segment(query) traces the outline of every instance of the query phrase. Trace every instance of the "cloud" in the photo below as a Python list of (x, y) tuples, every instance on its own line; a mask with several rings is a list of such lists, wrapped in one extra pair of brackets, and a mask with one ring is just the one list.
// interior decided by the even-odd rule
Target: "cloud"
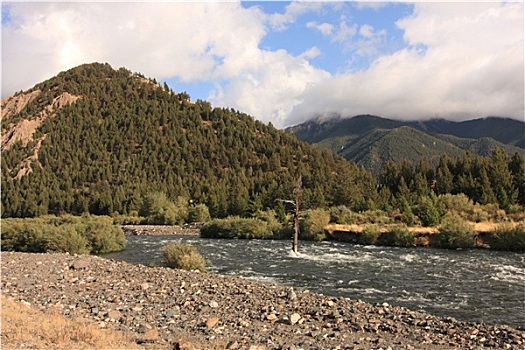
[(61, 71), (83, 63), (95, 61), (107, 62), (118, 67), (122, 66), (161, 79), (177, 76), (184, 81), (195, 81), (212, 78), (227, 79), (242, 73), (243, 69), (249, 68), (252, 58), (259, 54), (258, 44), (266, 33), (263, 14), (256, 8), (245, 9), (238, 3), (132, 3), (10, 3), (11, 22), (2, 25), (3, 95), (12, 93), (16, 90), (26, 88)]
[(302, 58), (292, 56), (282, 49), (275, 52), (267, 51), (262, 51), (257, 65), (253, 66), (251, 70), (245, 71), (244, 75), (232, 79), (226, 84), (217, 86), (211, 98), (215, 104), (225, 106), (232, 106), (242, 111), (247, 112), (265, 122), (272, 122), (274, 126), (283, 127), (294, 106), (300, 102), (296, 98), (302, 95), (308, 86), (317, 84), (331, 76), (326, 72), (315, 68)]
[(333, 25), (329, 23), (318, 23), (314, 21), (311, 21), (306, 23), (307, 28), (312, 28), (318, 30), (322, 35), (327, 36), (331, 35), (334, 29)]
[(319, 11), (325, 5), (321, 2), (299, 1), (294, 1), (287, 5), (284, 13), (275, 13), (267, 15), (267, 21), (273, 29), (282, 31), (286, 29), (288, 25), (295, 22), (297, 18), (306, 13), (315, 11)]
[(348, 40), (356, 35), (358, 31), (358, 26), (355, 22), (353, 25), (349, 25), (344, 19), (340, 24), (337, 30), (332, 39), (333, 41), (338, 42), (343, 42), (348, 41)]
[(318, 57), (320, 54), (321, 56), (321, 50), (317, 47), (314, 46), (305, 51), (298, 56), (301, 58), (308, 59), (312, 59)]
[(309, 88), (297, 99), (302, 101), (295, 106), (285, 124), (295, 124), (316, 115), (334, 112), (347, 116), (369, 113), (399, 119), (425, 119), (437, 117), (453, 118), (462, 120), (493, 115), (510, 117), (524, 120), (524, 11), (522, 3), (417, 3), (413, 14), (397, 22), (409, 46), (391, 54), (378, 57), (368, 70), (333, 76)]
[[(238, 2), (222, 3), (198, 2), (127, 2), (123, 3), (81, 2), (43, 3), (8, 3), (3, 8), (2, 43), (2, 96), (10, 95), (82, 63), (97, 61), (143, 73), (160, 81), (172, 79), (192, 83), (204, 82), (215, 86), (208, 99), (216, 106), (233, 107), (279, 127), (291, 125), (322, 114), (339, 113), (345, 116), (368, 113), (394, 118), (409, 118), (456, 117), (462, 119), (492, 115), (498, 115), (524, 119), (523, 3), (416, 3), (412, 14), (398, 21), (397, 25), (404, 33), (406, 47), (384, 55), (380, 49), (389, 35), (369, 24), (348, 23), (343, 15), (340, 25), (331, 27), (324, 21), (311, 21), (311, 14), (337, 10), (337, 5), (314, 2), (291, 2), (282, 13), (265, 14), (258, 6), (244, 7)], [(262, 49), (261, 41), (274, 29), (286, 34), (286, 28), (303, 18), (302, 28), (309, 27), (327, 35), (326, 41), (345, 47), (348, 61), (363, 56), (371, 57), (373, 63), (367, 68), (356, 71), (349, 70), (332, 75), (309, 61), (319, 56), (331, 58), (326, 46), (314, 44), (300, 54), (294, 55), (283, 49), (273, 51)]]

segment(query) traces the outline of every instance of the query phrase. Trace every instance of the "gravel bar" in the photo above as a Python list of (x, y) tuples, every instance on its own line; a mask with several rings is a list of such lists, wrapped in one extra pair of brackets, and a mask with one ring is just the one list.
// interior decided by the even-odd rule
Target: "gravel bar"
[(103, 328), (111, 328), (130, 333), (144, 349), (412, 349), (525, 349), (525, 330), (504, 326), (492, 326), (439, 317), (386, 304), (373, 304), (346, 298), (337, 298), (281, 286), (260, 284), (243, 278), (209, 273), (188, 272), (160, 267), (151, 267), (86, 255), (78, 256), (66, 254), (38, 254), (1, 252), (2, 279), (2, 295), (22, 301), (42, 310), (55, 309), (67, 317), (94, 323)]

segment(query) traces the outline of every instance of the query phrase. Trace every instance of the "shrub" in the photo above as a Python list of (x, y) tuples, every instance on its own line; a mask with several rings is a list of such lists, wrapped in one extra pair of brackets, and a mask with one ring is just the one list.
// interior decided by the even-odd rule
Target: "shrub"
[(381, 210), (367, 210), (369, 211), (362, 212), (360, 216), (359, 224), (364, 224), (368, 223), (375, 224), (386, 224), (391, 223), (391, 219), (387, 213)]
[(470, 248), (475, 246), (476, 233), (475, 233), (471, 224), (464, 220), (460, 217), (455, 215), (448, 215), (443, 221), (439, 231), (440, 246), (444, 248), (454, 249), (459, 248)]
[(488, 221), (489, 219), (489, 214), (478, 205), (475, 205), (472, 209), (471, 214), (470, 212), (469, 219), (472, 221), (477, 222), (481, 222)]
[(381, 233), (379, 229), (380, 228), (375, 225), (367, 225), (364, 229), (359, 235), (357, 241), (358, 244), (365, 245), (373, 245), (377, 243), (379, 237), (380, 237)]
[(1, 249), (5, 251), (34, 252), (47, 252), (47, 241), (43, 226), (35, 224), (36, 219), (2, 219)]
[(187, 200), (181, 197), (177, 197), (176, 202), (170, 201), (164, 192), (155, 192), (146, 195), (140, 213), (143, 216), (147, 217), (146, 221), (150, 224), (167, 225), (177, 225), (184, 224), (188, 218), (188, 204)]
[(283, 225), (279, 220), (277, 217), (277, 214), (275, 210), (269, 210), (265, 211), (259, 210), (254, 213), (253, 218), (266, 222), (267, 224), (268, 229), (271, 231), (273, 236), (278, 236), (280, 231), (283, 227)]
[(330, 219), (330, 215), (326, 210), (322, 209), (316, 209), (309, 212), (306, 216), (300, 223), (299, 239), (319, 241), (326, 239), (325, 227), (329, 224)]
[(485, 239), (492, 249), (500, 250), (515, 251), (525, 251), (525, 223), (521, 223), (517, 225), (513, 225), (513, 224), (509, 222), (500, 224), (491, 232), (485, 237)]
[(350, 209), (343, 205), (339, 205), (341, 206), (331, 207), (329, 211), (330, 215), (330, 222), (332, 222), (338, 224), (353, 224), (355, 223), (357, 219)]
[(465, 218), (467, 213), (471, 211), (474, 204), (465, 194), (458, 194), (454, 195), (450, 194), (444, 194), (437, 197), (437, 207), (442, 217), (448, 213), (459, 216)]
[(48, 234), (46, 251), (51, 252), (61, 252), (63, 253), (67, 252), (71, 254), (86, 254), (90, 253), (89, 242), (87, 238), (77, 231), (74, 225), (70, 224), (66, 224), (59, 227), (51, 227)]
[(229, 238), (252, 239), (257, 239), (272, 238), (272, 231), (268, 228), (268, 223), (259, 219), (253, 218), (228, 217), (223, 219), (215, 219), (205, 224), (200, 231), (202, 238)]
[(211, 220), (211, 218), (208, 207), (204, 204), (198, 204), (194, 206), (190, 206), (188, 209), (188, 222), (197, 222), (202, 223), (207, 222)]
[(176, 244), (172, 242), (165, 245), (160, 249), (163, 257), (164, 263), (167, 267), (192, 271), (197, 270), (201, 272), (205, 272), (207, 271), (206, 267), (207, 263), (206, 261), (194, 246), (180, 242)]
[(122, 228), (112, 225), (112, 218), (106, 217), (94, 217), (90, 216), (78, 217), (68, 215), (61, 217), (44, 217), (29, 219), (2, 219), (2, 250), (8, 250), (26, 252), (68, 252), (72, 254), (81, 254), (88, 253), (101, 254), (122, 249), (126, 243), (125, 237)]
[(408, 227), (404, 225), (395, 225), (389, 229), (389, 231), (380, 236), (380, 240), (382, 244), (390, 246), (408, 247), (415, 246), (416, 239), (416, 235), (408, 229)]
[(116, 225), (139, 225), (143, 223), (146, 223), (146, 218), (138, 216), (138, 212), (135, 216), (130, 214), (129, 216), (123, 215), (118, 215), (113, 217), (113, 224)]

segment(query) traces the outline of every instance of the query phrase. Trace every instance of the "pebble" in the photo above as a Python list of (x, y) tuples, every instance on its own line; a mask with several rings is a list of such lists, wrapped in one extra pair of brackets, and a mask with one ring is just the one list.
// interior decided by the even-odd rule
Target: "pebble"
[[(115, 329), (134, 334), (138, 342), (151, 349), (309, 349), (389, 349), (464, 349), (495, 348), (524, 349), (525, 332), (511, 327), (462, 322), (451, 318), (442, 318), (385, 303), (377, 305), (346, 298), (335, 298), (288, 287), (258, 284), (247, 279), (210, 273), (205, 274), (119, 262), (95, 256), (74, 256), (66, 254), (37, 254), (2, 252), (1, 267), (1, 288), (3, 296), (23, 301), (36, 308), (55, 310), (71, 318), (80, 318), (94, 322), (102, 327)], [(180, 336), (188, 340), (175, 340), (174, 335)]]

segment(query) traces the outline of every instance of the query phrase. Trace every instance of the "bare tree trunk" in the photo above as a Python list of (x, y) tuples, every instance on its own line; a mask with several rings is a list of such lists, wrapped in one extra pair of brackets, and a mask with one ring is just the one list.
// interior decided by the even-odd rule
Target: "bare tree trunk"
[(299, 221), (297, 209), (296, 210), (294, 213), (294, 229), (293, 244), (292, 249), (295, 254), (299, 253), (298, 252), (298, 243), (299, 225)]
[(293, 192), (295, 196), (295, 200), (294, 223), (294, 229), (293, 244), (292, 249), (293, 251), (297, 256), (298, 252), (298, 246), (299, 224), (299, 212), (300, 200), (300, 196), (302, 192), (302, 178), (300, 175), (299, 178), (297, 182), (297, 185)]

